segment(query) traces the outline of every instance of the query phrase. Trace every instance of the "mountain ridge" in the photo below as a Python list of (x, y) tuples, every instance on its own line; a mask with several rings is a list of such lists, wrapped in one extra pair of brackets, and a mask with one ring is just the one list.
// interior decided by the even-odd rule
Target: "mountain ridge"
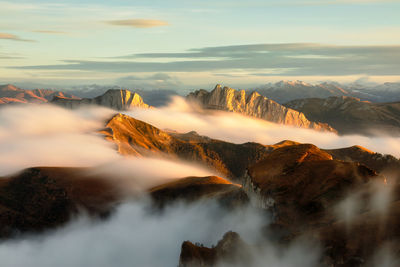
[(198, 103), (205, 109), (212, 109), (228, 111), (238, 113), (249, 116), (262, 119), (276, 123), (321, 131), (335, 132), (335, 130), (327, 124), (309, 121), (304, 114), (293, 109), (287, 108), (272, 100), (260, 95), (258, 92), (253, 92), (248, 94), (243, 90), (239, 91), (228, 87), (223, 87), (219, 84), (210, 92), (202, 89), (191, 93), (187, 96), (187, 101)]

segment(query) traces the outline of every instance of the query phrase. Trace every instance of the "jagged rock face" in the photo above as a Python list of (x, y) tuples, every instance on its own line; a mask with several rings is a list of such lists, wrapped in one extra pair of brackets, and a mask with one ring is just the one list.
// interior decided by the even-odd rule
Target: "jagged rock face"
[(201, 90), (191, 93), (187, 96), (187, 100), (198, 102), (203, 108), (230, 111), (262, 119), (276, 123), (311, 129), (322, 131), (333, 131), (335, 130), (328, 125), (309, 121), (303, 113), (285, 107), (272, 100), (260, 95), (259, 93), (255, 92), (248, 94), (243, 90), (239, 91), (230, 88), (217, 85), (213, 91), (209, 92)]
[(294, 100), (284, 105), (303, 113), (310, 119), (327, 123), (343, 134), (364, 134), (371, 135), (382, 133), (399, 136), (400, 132), (400, 102), (390, 103), (372, 103), (365, 101), (360, 101), (360, 99), (352, 97), (330, 97), (326, 99), (316, 98)]
[(184, 178), (161, 185), (155, 187), (150, 190), (150, 194), (156, 205), (161, 208), (165, 206), (166, 204), (184, 200), (184, 201), (189, 202), (201, 200), (215, 200), (223, 206), (230, 209), (242, 206), (248, 203), (248, 198), (240, 185), (234, 184), (227, 180), (216, 176), (209, 176), (207, 177), (190, 177)]
[(282, 147), (275, 150), (264, 159), (249, 168), (248, 173), (243, 185), (244, 189), (250, 195), (250, 199), (255, 198), (258, 202), (260, 207), (267, 208), (273, 211), (277, 223), (283, 225), (294, 232), (320, 224), (327, 223), (332, 219), (331, 208), (352, 189), (361, 187), (373, 180), (378, 180), (383, 183), (384, 177), (378, 175), (372, 170), (363, 165), (357, 163), (334, 160), (331, 155), (310, 144), (302, 144)]
[(152, 155), (165, 156), (203, 163), (211, 167), (228, 178), (237, 179), (241, 178), (244, 174), (247, 167), (251, 164), (260, 160), (266, 156), (272, 148), (255, 143), (234, 144), (212, 139), (195, 137), (195, 139), (190, 139), (191, 135), (169, 134), (151, 125), (123, 114), (117, 114), (107, 124), (106, 128), (103, 132), (107, 139), (115, 143), (118, 147), (118, 152), (124, 155), (145, 156)]
[(54, 104), (73, 109), (78, 108), (82, 106), (89, 105), (97, 105), (106, 107), (117, 110), (128, 110), (136, 107), (139, 108), (149, 108), (149, 105), (145, 104), (140, 96), (136, 93), (132, 92), (128, 90), (115, 89), (111, 89), (102, 95), (94, 98), (72, 99), (56, 97), (51, 101)]
[(102, 177), (94, 175), (88, 175), (88, 170), (83, 168), (73, 168), (42, 167), (27, 169), (13, 176), (0, 178), (0, 238), (7, 238), (19, 233), (44, 231), (64, 224), (80, 211), (84, 211), (92, 215), (101, 217), (107, 215), (112, 209), (114, 205), (119, 199), (119, 195), (115, 186)]
[(67, 94), (63, 92), (44, 89), (25, 90), (9, 84), (9, 85), (0, 86), (0, 104), (24, 103), (46, 103), (50, 101), (55, 97), (77, 99), (79, 99), (71, 94)]

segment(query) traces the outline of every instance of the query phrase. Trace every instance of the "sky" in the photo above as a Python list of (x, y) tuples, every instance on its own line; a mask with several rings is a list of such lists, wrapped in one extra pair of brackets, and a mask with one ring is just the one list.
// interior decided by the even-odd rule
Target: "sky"
[(159, 89), (210, 88), (217, 83), (246, 88), (280, 80), (302, 80), (310, 82), (326, 81), (352, 82), (360, 79), (381, 82), (400, 82), (400, 0), (283, 0), (279, 1), (261, 0), (238, 1), (144, 0), (131, 1), (121, 0), (106, 1), (74, 0), (55, 1), (27, 0), (0, 1), (0, 83), (16, 83), (29, 85), (33, 87), (66, 87), (86, 84), (117, 85), (140, 89)]

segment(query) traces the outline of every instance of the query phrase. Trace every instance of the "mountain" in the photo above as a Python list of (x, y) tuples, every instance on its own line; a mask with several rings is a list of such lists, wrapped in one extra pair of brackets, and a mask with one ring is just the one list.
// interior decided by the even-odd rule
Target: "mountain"
[(350, 96), (351, 92), (347, 91), (343, 86), (335, 83), (330, 83), (312, 84), (296, 80), (298, 81), (282, 81), (275, 83), (271, 83), (261, 86), (256, 89), (260, 94), (276, 101), (277, 102), (282, 104), (292, 100), (298, 99), (309, 98), (324, 98), (332, 96)]
[(94, 98), (72, 99), (60, 97), (55, 97), (51, 102), (51, 103), (68, 108), (72, 109), (87, 105), (97, 105), (106, 107), (117, 110), (128, 110), (135, 107), (144, 108), (150, 108), (137, 93), (132, 92), (128, 90), (116, 89), (110, 89), (102, 95), (98, 96)]
[(334, 132), (335, 130), (327, 124), (309, 121), (303, 113), (285, 107), (272, 100), (260, 95), (259, 93), (255, 92), (248, 94), (243, 90), (239, 91), (228, 87), (222, 87), (221, 85), (217, 85), (211, 92), (204, 90), (199, 90), (189, 94), (187, 97), (188, 101), (192, 101), (200, 104), (203, 108), (221, 110), (233, 112), (262, 119), (276, 123), (311, 129), (322, 131), (329, 131)]
[[(281, 148), (292, 147), (302, 144), (293, 141), (287, 140), (271, 145), (265, 145), (254, 143), (235, 144), (198, 135), (197, 133), (191, 132), (183, 134), (174, 132), (169, 132), (163, 131), (147, 123), (123, 114), (117, 114), (110, 119), (106, 125), (105, 129), (101, 131), (105, 136), (106, 139), (114, 143), (119, 153), (123, 155), (144, 156), (162, 156), (182, 159), (202, 163), (212, 168), (227, 177), (241, 183), (248, 167), (266, 158), (274, 151)], [(325, 154), (337, 161), (348, 161), (363, 164), (378, 172), (392, 170), (400, 173), (400, 161), (391, 155), (384, 155), (370, 151), (359, 146), (327, 150), (320, 150)]]
[[(10, 238), (23, 233), (37, 233), (61, 226), (68, 222), (79, 214), (84, 213), (95, 218), (103, 218), (109, 216), (117, 205), (121, 203), (126, 197), (134, 193), (121, 190), (121, 184), (117, 183), (109, 173), (103, 173), (97, 168), (41, 167), (35, 167), (23, 170), (17, 174), (6, 177), (0, 177), (0, 240), (4, 238)], [(248, 198), (241, 186), (219, 177), (212, 176), (208, 177), (188, 177), (179, 179), (147, 189), (153, 201), (151, 207), (160, 208), (178, 201), (196, 201), (204, 199), (215, 200), (227, 208), (232, 209), (248, 204)]]
[(368, 101), (380, 103), (400, 101), (400, 82), (388, 82), (381, 84), (361, 84), (356, 82), (350, 84), (345, 87), (352, 92), (352, 96)]
[(55, 97), (64, 98), (78, 99), (76, 96), (59, 91), (55, 91), (46, 89), (42, 89), (26, 90), (22, 89), (10, 84), (0, 86), (0, 104), (24, 103), (46, 103), (50, 101)]
[[(228, 178), (236, 179), (243, 176), (248, 165), (257, 161), (265, 157), (272, 148), (270, 147), (255, 143), (235, 144), (207, 138), (199, 138), (198, 135), (190, 134), (183, 135), (175, 133), (168, 133), (144, 122), (122, 114), (118, 114), (111, 118), (102, 132), (106, 137), (106, 139), (116, 144), (119, 153), (123, 155), (146, 156), (164, 156), (202, 163), (212, 168)], [(193, 140), (190, 136), (194, 136)]]
[[(159, 106), (165, 106), (170, 100), (171, 96), (180, 95), (176, 91), (167, 89), (136, 89), (135, 87), (134, 91), (142, 97), (144, 102), (152, 106), (158, 107)], [(93, 98), (99, 95), (103, 94), (110, 89), (123, 90), (123, 87), (118, 86), (114, 85), (101, 85), (93, 84), (89, 85), (75, 86), (65, 90), (81, 98)]]
[[(333, 205), (345, 196), (348, 191), (362, 186), (373, 180), (379, 179), (383, 182), (384, 178), (368, 167), (355, 162), (335, 160), (331, 155), (315, 146), (309, 143), (278, 148), (270, 153), (266, 158), (249, 167), (243, 186), (250, 198), (259, 206), (273, 211), (277, 222), (294, 232), (307, 227), (316, 223), (323, 223), (331, 219), (328, 215)], [(298, 222), (293, 225), (293, 221)]]
[(400, 102), (388, 103), (373, 103), (366, 101), (361, 101), (360, 99), (352, 97), (330, 97), (325, 99), (319, 98), (301, 99), (292, 101), (285, 104), (288, 108), (291, 108), (303, 113), (310, 119), (327, 123), (336, 129), (342, 134), (360, 134), (375, 135), (380, 133), (384, 133), (388, 135), (400, 135)]

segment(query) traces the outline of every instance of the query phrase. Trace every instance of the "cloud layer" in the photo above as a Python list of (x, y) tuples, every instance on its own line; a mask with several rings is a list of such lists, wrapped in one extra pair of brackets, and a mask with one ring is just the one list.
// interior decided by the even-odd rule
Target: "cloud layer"
[(264, 44), (197, 48), (181, 53), (142, 53), (119, 57), (124, 60), (103, 61), (64, 60), (64, 64), (54, 65), (26, 66), (12, 67), (20, 69), (66, 70), (83, 70), (128, 73), (133, 72), (192, 72), (234, 70), (246, 70), (256, 76), (319, 76), (364, 75), (400, 75), (400, 45), (384, 46), (348, 46), (296, 43), (288, 44)]
[(0, 176), (8, 175), (25, 168), (40, 166), (82, 167), (98, 166), (97, 171), (101, 174), (119, 179), (121, 183), (128, 185), (130, 189), (140, 191), (169, 179), (191, 176), (203, 176), (216, 174), (212, 171), (188, 162), (180, 162), (163, 159), (141, 158), (124, 158), (118, 154), (114, 145), (95, 132), (105, 127), (106, 121), (116, 112), (100, 107), (87, 108), (73, 111), (50, 105), (44, 104), (42, 105), (25, 105), (4, 107), (0, 108)]

